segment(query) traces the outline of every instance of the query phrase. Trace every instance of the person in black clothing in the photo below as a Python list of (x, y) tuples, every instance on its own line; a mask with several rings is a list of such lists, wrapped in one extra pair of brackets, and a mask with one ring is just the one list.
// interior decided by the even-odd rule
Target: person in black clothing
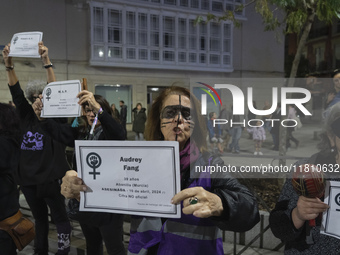
[(119, 103), (121, 108), (120, 113), (120, 118), (121, 124), (124, 130), (125, 134), (125, 139), (127, 139), (126, 120), (127, 122), (127, 106), (125, 105), (123, 100), (122, 99)]
[[(112, 116), (112, 110), (108, 102), (101, 95), (96, 95), (86, 90), (82, 90), (78, 95), (80, 104), (85, 115), (85, 120), (81, 121), (79, 127), (74, 127), (69, 124), (60, 124), (51, 119), (42, 119), (41, 124), (44, 130), (52, 137), (56, 140), (70, 147), (74, 147), (75, 140), (124, 140), (124, 132), (121, 126)], [(123, 215), (106, 213), (83, 213), (79, 212), (79, 203), (75, 200), (71, 200), (69, 206), (73, 211), (71, 217), (79, 221), (86, 240), (87, 255), (103, 255), (103, 239), (109, 255), (125, 255), (125, 249), (122, 242), (123, 230)], [(39, 101), (36, 112), (39, 116), (43, 106), (41, 101)], [(67, 185), (62, 184), (62, 195), (67, 189)], [(76, 169), (75, 158), (74, 156), (73, 165), (73, 169)], [(76, 171), (67, 171), (72, 173), (76, 176)], [(98, 120), (97, 123), (94, 122), (97, 115)]]
[[(21, 127), (21, 140), (20, 138), (21, 150), (20, 165), (19, 170), (16, 174), (16, 181), (21, 187), (23, 193), (35, 219), (35, 229), (36, 235), (34, 245), (34, 250), (36, 255), (48, 255), (48, 233), (49, 229), (48, 214), (48, 206), (50, 209), (53, 220), (56, 225), (58, 234), (58, 255), (64, 254), (68, 254), (70, 247), (70, 240), (71, 226), (67, 215), (64, 201), (64, 197), (60, 193), (60, 179), (69, 168), (65, 155), (65, 146), (55, 141), (42, 129), (33, 109), (26, 99), (20, 85), (13, 66), (12, 58), (8, 56), (10, 49), (10, 45), (6, 45), (3, 51), (3, 57), (6, 68), (7, 77), (10, 91), (17, 110), (19, 114)], [(47, 72), (48, 79), (48, 83), (55, 81), (52, 65), (48, 56), (48, 49), (41, 41), (39, 44), (39, 52)], [(26, 95), (33, 104), (42, 92), (41, 89), (45, 86), (40, 86), (37, 90), (29, 88), (30, 94)], [(28, 84), (27, 88), (37, 85)]]
[[(321, 254), (334, 255), (339, 254), (340, 240), (334, 237), (320, 233), (322, 219), (319, 215), (328, 210), (329, 206), (323, 202), (324, 197), (318, 198), (308, 198), (303, 196), (299, 196), (294, 190), (291, 178), (287, 178), (275, 207), (270, 214), (269, 222), (272, 231), (275, 236), (285, 242), (285, 254), (300, 254), (317, 255)], [(325, 120), (320, 143), (318, 144), (319, 152), (306, 159), (303, 159), (295, 163), (296, 168), (301, 165), (308, 164), (312, 164), (319, 167), (319, 170), (325, 173), (325, 179), (336, 182), (340, 182), (339, 174), (333, 170), (338, 169), (340, 162), (340, 103), (337, 103), (331, 107)], [(315, 219), (316, 226), (312, 227), (309, 224), (309, 220)], [(328, 224), (332, 225), (332, 219)], [(330, 208), (330, 210), (335, 210), (335, 208)]]
[[(259, 216), (256, 201), (250, 191), (236, 180), (224, 173), (220, 175), (212, 175), (195, 171), (196, 166), (202, 167), (210, 165), (223, 165), (223, 160), (207, 152), (205, 120), (200, 113), (199, 101), (184, 87), (171, 86), (162, 92), (153, 104), (148, 117), (146, 132), (146, 140), (154, 140), (177, 141), (179, 146), (181, 186), (182, 190), (174, 196), (171, 203), (176, 204), (181, 204), (182, 213), (180, 219), (175, 219), (135, 216), (131, 217), (131, 227), (130, 231), (129, 254), (179, 254), (194, 255), (223, 254), (222, 236), (220, 229), (242, 232), (252, 228), (259, 220)], [(80, 179), (76, 179), (68, 174), (63, 179), (63, 186), (67, 187), (67, 191), (63, 192), (66, 197), (73, 198), (86, 188)], [(154, 172), (157, 176), (157, 168)], [(196, 203), (190, 203), (193, 199)]]
[[(0, 221), (12, 216), (18, 212), (19, 208), (19, 193), (13, 175), (17, 170), (19, 165), (20, 149), (19, 141), (20, 137), (20, 121), (15, 110), (15, 108), (9, 105), (0, 103), (0, 157), (1, 155), (0, 164)], [(16, 255), (16, 247), (11, 237), (6, 231), (0, 230), (0, 250), (2, 255)]]
[(135, 108), (131, 111), (134, 113), (133, 130), (136, 134), (135, 136), (135, 140), (138, 141), (138, 140), (143, 141), (144, 139), (144, 134), (146, 118), (146, 109), (144, 108), (142, 108), (142, 104), (141, 103), (137, 103), (136, 108)]

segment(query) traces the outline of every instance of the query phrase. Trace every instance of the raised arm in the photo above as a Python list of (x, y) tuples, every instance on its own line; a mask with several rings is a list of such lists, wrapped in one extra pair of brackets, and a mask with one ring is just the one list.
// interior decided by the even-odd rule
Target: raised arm
[(41, 55), (41, 59), (43, 63), (45, 70), (46, 68), (47, 79), (47, 83), (48, 83), (56, 81), (56, 80), (52, 64), (48, 55), (48, 48), (44, 45), (42, 41), (40, 41), (38, 45), (39, 45), (39, 54)]
[(3, 56), (4, 63), (6, 68), (6, 72), (8, 81), (8, 83), (10, 86), (14, 86), (18, 81), (14, 68), (14, 65), (11, 57), (8, 56), (10, 51), (10, 44), (7, 44), (4, 48), (2, 52)]

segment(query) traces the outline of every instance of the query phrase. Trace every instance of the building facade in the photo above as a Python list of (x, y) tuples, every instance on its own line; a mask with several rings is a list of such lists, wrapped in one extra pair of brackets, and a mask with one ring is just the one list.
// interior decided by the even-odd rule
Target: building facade
[[(0, 29), (0, 45), (5, 45), (10, 41), (14, 33), (29, 31), (40, 31), (44, 33), (43, 40), (49, 51), (50, 58), (54, 66), (57, 80), (69, 80), (87, 78), (89, 90), (105, 96), (109, 102), (118, 105), (119, 100), (124, 100), (128, 108), (128, 123), (131, 122), (131, 110), (139, 101), (144, 106), (148, 106), (163, 87), (176, 83), (187, 87), (198, 82), (204, 82), (212, 85), (216, 82), (227, 82), (228, 78), (276, 78), (284, 76), (284, 43), (282, 38), (278, 40), (274, 32), (265, 32), (261, 17), (250, 7), (236, 13), (236, 18), (242, 22), (241, 28), (235, 28), (231, 21), (195, 23), (198, 16), (202, 16), (204, 21), (207, 14), (223, 15), (224, 10), (232, 10), (244, 2), (241, 0), (99, 0), (95, 1), (75, 0), (41, 0), (27, 1), (13, 0), (5, 2), (6, 9), (0, 19), (4, 25)], [(23, 88), (30, 79), (45, 79), (45, 72), (39, 59), (14, 58), (16, 72)], [(5, 69), (3, 66), (0, 76), (0, 102), (8, 102), (11, 98), (7, 86)], [(271, 87), (258, 85), (254, 98), (260, 102), (265, 101), (271, 94)], [(260, 109), (264, 103), (258, 103)]]

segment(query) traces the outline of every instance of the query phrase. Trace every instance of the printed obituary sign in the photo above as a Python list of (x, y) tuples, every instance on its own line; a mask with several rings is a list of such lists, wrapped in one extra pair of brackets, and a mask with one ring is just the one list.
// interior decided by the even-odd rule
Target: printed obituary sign
[(81, 113), (81, 109), (78, 103), (79, 99), (76, 97), (81, 90), (81, 84), (79, 80), (71, 80), (67, 81), (54, 82), (50, 83), (44, 88), (43, 93), (43, 102), (44, 106), (41, 112), (41, 117), (46, 118), (71, 117), (78, 117)]
[(136, 141), (80, 141), (76, 140), (75, 144), (78, 173), (79, 177), (83, 179), (90, 191), (85, 192), (81, 192), (80, 207), (80, 211), (88, 211), (105, 212), (147, 216), (156, 217), (179, 218), (181, 214), (180, 205), (174, 205), (170, 202), (172, 197), (180, 191), (179, 149), (178, 142), (160, 141), (152, 141), (148, 142)]
[(9, 56), (14, 57), (23, 57), (36, 58), (40, 58), (39, 52), (39, 48), (38, 44), (41, 40), (42, 42), (43, 33), (41, 32), (25, 32), (21, 33), (18, 33), (14, 34), (11, 41), (10, 52)]
[(340, 223), (339, 219), (340, 213), (340, 182), (336, 181), (327, 181), (326, 184), (325, 193), (325, 197), (324, 202), (330, 206), (328, 210), (323, 213), (322, 224), (320, 232), (322, 234), (329, 235), (334, 237), (340, 239)]

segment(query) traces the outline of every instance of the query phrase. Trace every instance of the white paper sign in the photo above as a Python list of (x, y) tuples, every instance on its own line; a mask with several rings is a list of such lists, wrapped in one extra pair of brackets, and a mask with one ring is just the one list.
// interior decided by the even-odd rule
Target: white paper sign
[(79, 103), (78, 105), (79, 98), (76, 97), (81, 90), (81, 84), (79, 80), (72, 80), (68, 81), (62, 81), (49, 83), (43, 90), (43, 104), (44, 106), (41, 112), (41, 117), (46, 118), (71, 117), (78, 117), (81, 113), (81, 109)]
[(11, 42), (10, 51), (9, 56), (16, 57), (40, 58), (39, 52), (39, 48), (38, 44), (41, 40), (42, 42), (43, 33), (41, 32), (25, 32), (21, 33), (17, 33), (13, 35)]
[(340, 239), (340, 182), (334, 181), (327, 181), (326, 183), (325, 196), (324, 202), (330, 206), (330, 208), (325, 212), (323, 214), (322, 224), (320, 232), (322, 234), (328, 235), (336, 238)]
[(180, 218), (181, 212), (180, 205), (175, 205), (171, 204), (171, 198), (180, 191), (180, 182), (179, 153), (178, 142), (158, 141), (143, 142), (139, 141), (77, 141), (75, 143), (78, 175), (90, 189), (90, 192), (81, 192), (80, 205), (80, 211), (89, 211), (104, 212), (170, 218)]

